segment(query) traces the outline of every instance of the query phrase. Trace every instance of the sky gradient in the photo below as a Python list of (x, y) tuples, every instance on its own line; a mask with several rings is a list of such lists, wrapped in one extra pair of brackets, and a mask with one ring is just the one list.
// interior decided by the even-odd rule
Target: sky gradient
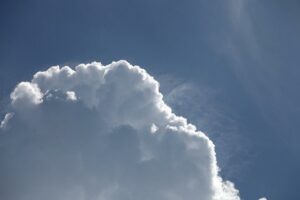
[(217, 157), (223, 178), (233, 181), (239, 190), (242, 199), (257, 199), (264, 196), (272, 200), (280, 200), (284, 199), (295, 200), (300, 199), (298, 188), (300, 184), (299, 130), (300, 108), (298, 104), (300, 100), (299, 88), (300, 82), (299, 56), (300, 46), (299, 1), (288, 0), (284, 1), (274, 0), (254, 1), (240, 0), (220, 1), (169, 1), (165, 0), (143, 1), (98, 1), (94, 0), (80, 1), (25, 1), (1, 1), (0, 12), (1, 29), (0, 34), (0, 87), (1, 113), (3, 118), (9, 98), (9, 94), (20, 81), (30, 80), (35, 72), (44, 70), (53, 65), (66, 65), (75, 66), (80, 63), (99, 61), (105, 64), (122, 59), (143, 67), (160, 82), (160, 89), (167, 104), (171, 106), (176, 114), (184, 116), (209, 136), (216, 146)]

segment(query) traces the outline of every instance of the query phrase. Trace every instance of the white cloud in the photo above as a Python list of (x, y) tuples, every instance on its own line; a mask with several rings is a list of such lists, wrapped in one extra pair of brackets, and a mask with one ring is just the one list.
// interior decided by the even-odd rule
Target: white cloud
[(0, 128), (5, 129), (9, 121), (13, 116), (15, 114), (11, 113), (6, 113), (3, 120), (2, 120), (0, 124)]
[(5, 164), (0, 166), (0, 199), (13, 200), (54, 200), (127, 200), (153, 199), (170, 200), (178, 199), (217, 200), (239, 200), (238, 191), (231, 182), (222, 180), (218, 173), (219, 169), (217, 164), (214, 145), (204, 133), (197, 131), (194, 125), (187, 123), (187, 119), (175, 115), (169, 106), (164, 103), (162, 95), (159, 91), (159, 83), (144, 70), (137, 66), (133, 66), (125, 61), (120, 61), (104, 66), (99, 63), (83, 64), (77, 66), (74, 70), (68, 67), (52, 67), (45, 71), (36, 73), (31, 82), (21, 82), (11, 94), (11, 112), (15, 115), (9, 120), (4, 119), (3, 124), (10, 124), (8, 129), (0, 128), (0, 160)]
[(67, 99), (71, 101), (76, 101), (77, 99), (75, 92), (71, 91), (66, 91)]
[(16, 107), (22, 108), (35, 105), (41, 103), (42, 101), (42, 94), (37, 84), (26, 82), (22, 82), (18, 84), (18, 85), (15, 89), (11, 94), (11, 101), (13, 106)]
[(258, 200), (267, 200), (267, 198), (265, 197), (261, 197), (263, 198), (259, 198)]
[(157, 132), (158, 128), (155, 124), (152, 124), (150, 128), (150, 132), (153, 133)]

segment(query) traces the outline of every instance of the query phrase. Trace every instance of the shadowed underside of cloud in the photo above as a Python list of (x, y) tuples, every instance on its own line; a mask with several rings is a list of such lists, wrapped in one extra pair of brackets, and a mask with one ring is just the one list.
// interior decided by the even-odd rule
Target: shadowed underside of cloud
[(175, 115), (170, 108), (164, 103), (162, 95), (159, 91), (159, 83), (144, 70), (137, 66), (133, 66), (125, 61), (118, 61), (105, 66), (100, 63), (80, 64), (74, 68), (54, 66), (45, 71), (35, 73), (31, 82), (20, 82), (11, 94), (10, 112), (6, 115), (1, 123), (0, 134), (0, 199), (15, 200), (124, 200), (156, 199), (169, 200), (236, 200), (240, 199), (238, 193), (231, 182), (222, 180), (218, 173), (214, 145), (204, 133), (197, 131), (195, 126), (188, 124), (186, 119)]

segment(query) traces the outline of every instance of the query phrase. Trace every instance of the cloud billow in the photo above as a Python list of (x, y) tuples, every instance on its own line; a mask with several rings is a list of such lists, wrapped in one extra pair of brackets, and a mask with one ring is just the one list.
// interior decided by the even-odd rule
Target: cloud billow
[(0, 199), (13, 200), (113, 200), (151, 200), (155, 199), (166, 200), (240, 200), (238, 191), (231, 182), (222, 180), (218, 173), (214, 144), (205, 134), (198, 130), (184, 118), (175, 115), (169, 106), (164, 103), (163, 96), (159, 91), (159, 83), (143, 69), (137, 66), (133, 66), (125, 61), (118, 61), (105, 66), (100, 63), (81, 64), (73, 68), (55, 66), (34, 75), (32, 81), (19, 83), (11, 94), (11, 103), (9, 110), (1, 123), (0, 134)]

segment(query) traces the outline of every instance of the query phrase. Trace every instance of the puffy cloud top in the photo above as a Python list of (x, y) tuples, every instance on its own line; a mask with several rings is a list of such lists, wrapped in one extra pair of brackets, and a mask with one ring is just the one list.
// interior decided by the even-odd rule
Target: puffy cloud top
[(125, 61), (118, 61), (105, 66), (100, 63), (81, 64), (72, 69), (66, 66), (61, 68), (57, 66), (51, 67), (47, 70), (35, 74), (31, 82), (20, 82), (11, 94), (11, 111), (5, 117), (1, 123), (0, 134), (0, 157), (2, 165), (0, 165), (0, 199), (13, 200), (111, 200), (138, 200), (142, 199), (181, 200), (239, 200), (238, 191), (230, 181), (224, 181), (219, 177), (214, 145), (204, 133), (197, 131), (194, 125), (187, 123), (187, 119), (175, 115), (169, 106), (164, 103), (163, 96), (159, 91), (159, 83), (143, 69), (137, 66), (133, 66)]

